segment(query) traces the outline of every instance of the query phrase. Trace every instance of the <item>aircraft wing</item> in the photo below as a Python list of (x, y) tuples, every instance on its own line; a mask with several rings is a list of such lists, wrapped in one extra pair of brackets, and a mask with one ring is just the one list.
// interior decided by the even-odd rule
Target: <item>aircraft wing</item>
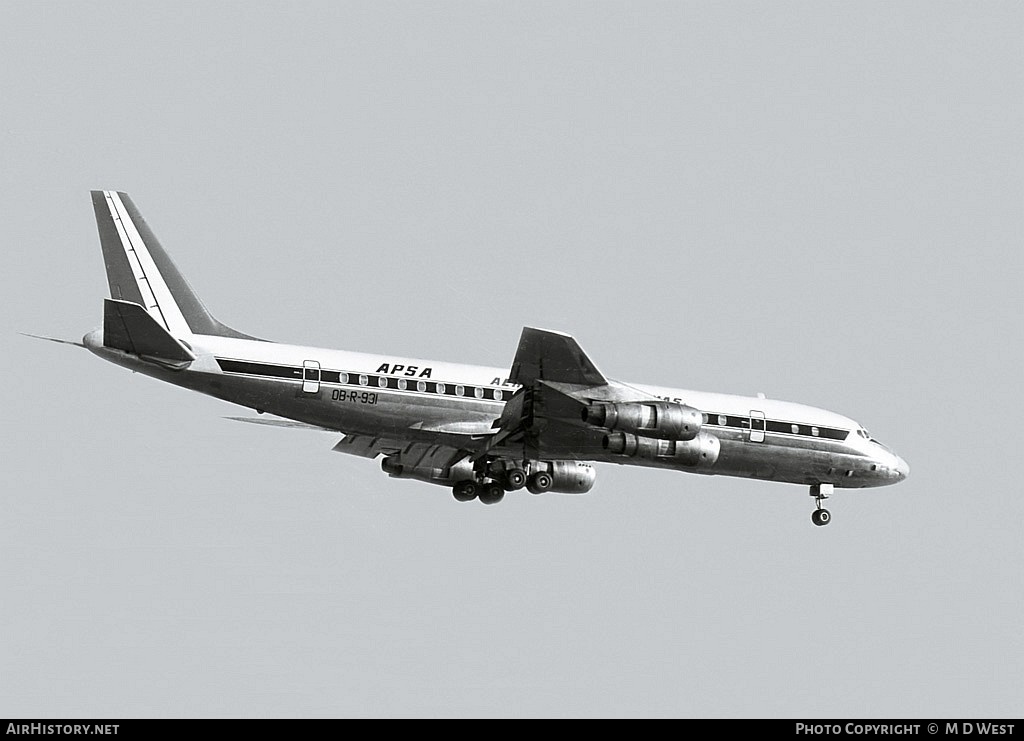
[(546, 457), (588, 460), (602, 454), (603, 433), (583, 423), (582, 412), (593, 400), (650, 399), (650, 395), (606, 378), (573, 337), (562, 333), (525, 326), (511, 369), (510, 380), (522, 386), (509, 401), (496, 425), (498, 431), (471, 455), (475, 460), (512, 449), (526, 458)]
[(334, 446), (333, 451), (369, 458), (374, 458), (382, 454), (389, 457), (397, 456), (403, 466), (411, 468), (446, 469), (466, 457), (467, 453), (454, 446), (421, 442), (402, 442), (390, 439), (364, 435), (346, 435)]
[[(469, 422), (427, 426), (420, 424), (410, 428), (410, 433), (415, 439), (398, 436), (378, 436), (362, 434), (346, 434), (332, 449), (337, 452), (372, 459), (383, 455), (408, 468), (447, 469), (469, 456), (471, 447), (476, 447), (482, 441), (484, 429), (481, 423)], [(301, 429), (338, 434), (338, 430), (283, 418), (225, 417), (229, 420), (290, 429)], [(493, 429), (489, 423), (485, 428), (488, 435), (493, 434)]]
[(329, 432), (337, 434), (337, 430), (293, 420), (273, 417), (265, 418), (229, 416), (224, 418), (229, 420), (253, 424), (286, 428), (291, 429), (305, 429), (324, 432)]
[[(379, 436), (347, 433), (332, 449), (337, 452), (368, 458), (375, 458), (382, 454), (388, 456), (399, 454), (406, 460), (420, 460), (428, 456), (424, 451), (430, 450), (430, 456), (436, 460), (456, 462), (468, 455), (470, 448), (476, 447), (473, 441), (482, 441), (485, 430), (489, 436), (495, 431), (489, 423), (485, 429), (481, 423), (467, 422), (427, 426), (420, 423), (410, 428), (410, 437), (399, 436)], [(273, 417), (269, 418), (241, 417), (232, 416), (225, 419), (259, 425), (308, 430), (338, 434), (338, 430), (293, 420)]]
[(581, 348), (573, 337), (562, 333), (528, 327), (524, 327), (509, 377), (512, 382), (528, 386), (539, 380), (582, 386), (604, 386), (609, 383)]
[(346, 434), (333, 448), (334, 451), (372, 459), (382, 454), (391, 455), (401, 451), (405, 444), (397, 440), (369, 435)]

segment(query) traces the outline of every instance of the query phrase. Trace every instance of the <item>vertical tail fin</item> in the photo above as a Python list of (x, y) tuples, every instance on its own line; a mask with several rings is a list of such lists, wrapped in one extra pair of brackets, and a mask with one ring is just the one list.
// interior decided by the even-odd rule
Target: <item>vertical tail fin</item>
[(112, 299), (140, 304), (157, 323), (173, 336), (182, 337), (198, 334), (250, 339), (256, 339), (228, 327), (213, 317), (166, 253), (130, 198), (126, 193), (114, 191), (91, 191), (92, 198)]

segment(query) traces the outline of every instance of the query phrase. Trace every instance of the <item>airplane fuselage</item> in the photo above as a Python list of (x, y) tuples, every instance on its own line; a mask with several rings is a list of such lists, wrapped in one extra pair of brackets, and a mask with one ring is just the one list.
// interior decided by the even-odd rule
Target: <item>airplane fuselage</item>
[[(184, 370), (169, 369), (104, 345), (99, 329), (83, 338), (87, 347), (106, 360), (180, 386), (263, 412), (348, 434), (416, 439), (418, 428), (424, 441), (432, 440), (436, 427), (484, 430), (492, 423), (519, 386), (507, 380), (508, 369), (194, 334), (190, 346), (197, 358)], [(734, 476), (810, 485), (826, 483), (842, 489), (882, 486), (900, 481), (906, 474), (906, 463), (884, 446), (860, 432), (863, 428), (850, 418), (819, 408), (778, 400), (636, 384), (618, 384), (623, 389), (637, 389), (639, 398), (657, 397), (704, 411), (703, 429), (717, 436), (721, 446), (717, 462), (708, 467), (692, 467), (661, 459), (626, 459), (594, 447), (586, 451), (547, 449), (544, 456), (670, 468), (709, 475)], [(514, 457), (518, 450), (498, 449), (494, 452)]]

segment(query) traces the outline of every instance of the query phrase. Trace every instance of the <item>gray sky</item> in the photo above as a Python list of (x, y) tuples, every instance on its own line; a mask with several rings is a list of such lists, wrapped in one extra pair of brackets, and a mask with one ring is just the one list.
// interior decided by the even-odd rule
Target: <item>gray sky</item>
[[(0, 211), (4, 431), (0, 534), (0, 716), (552, 715), (759, 716), (1018, 716), (1024, 713), (1019, 449), (1024, 151), (1024, 14), (1019, 3), (171, 3), (5, 3), (0, 34)], [(106, 286), (88, 189), (126, 189), (213, 312), (229, 325), (273, 340), (507, 366), (524, 324), (572, 332), (607, 375), (630, 381), (798, 400), (852, 416), (910, 461), (912, 478), (896, 487), (835, 495), (829, 528), (812, 526), (804, 487), (605, 466), (590, 497), (510, 496), (498, 507), (458, 504), (444, 488), (386, 478), (375, 463), (330, 453), (333, 436), (227, 422), (242, 409), (131, 374), (78, 350), (24, 339), (17, 330), (77, 338), (98, 324)]]

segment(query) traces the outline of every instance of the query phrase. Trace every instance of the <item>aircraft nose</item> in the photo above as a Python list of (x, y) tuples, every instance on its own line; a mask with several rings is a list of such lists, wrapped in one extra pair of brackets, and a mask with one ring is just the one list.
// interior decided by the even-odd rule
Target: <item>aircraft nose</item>
[(897, 455), (896, 458), (896, 471), (901, 481), (909, 476), (910, 470), (909, 464), (901, 457)]

